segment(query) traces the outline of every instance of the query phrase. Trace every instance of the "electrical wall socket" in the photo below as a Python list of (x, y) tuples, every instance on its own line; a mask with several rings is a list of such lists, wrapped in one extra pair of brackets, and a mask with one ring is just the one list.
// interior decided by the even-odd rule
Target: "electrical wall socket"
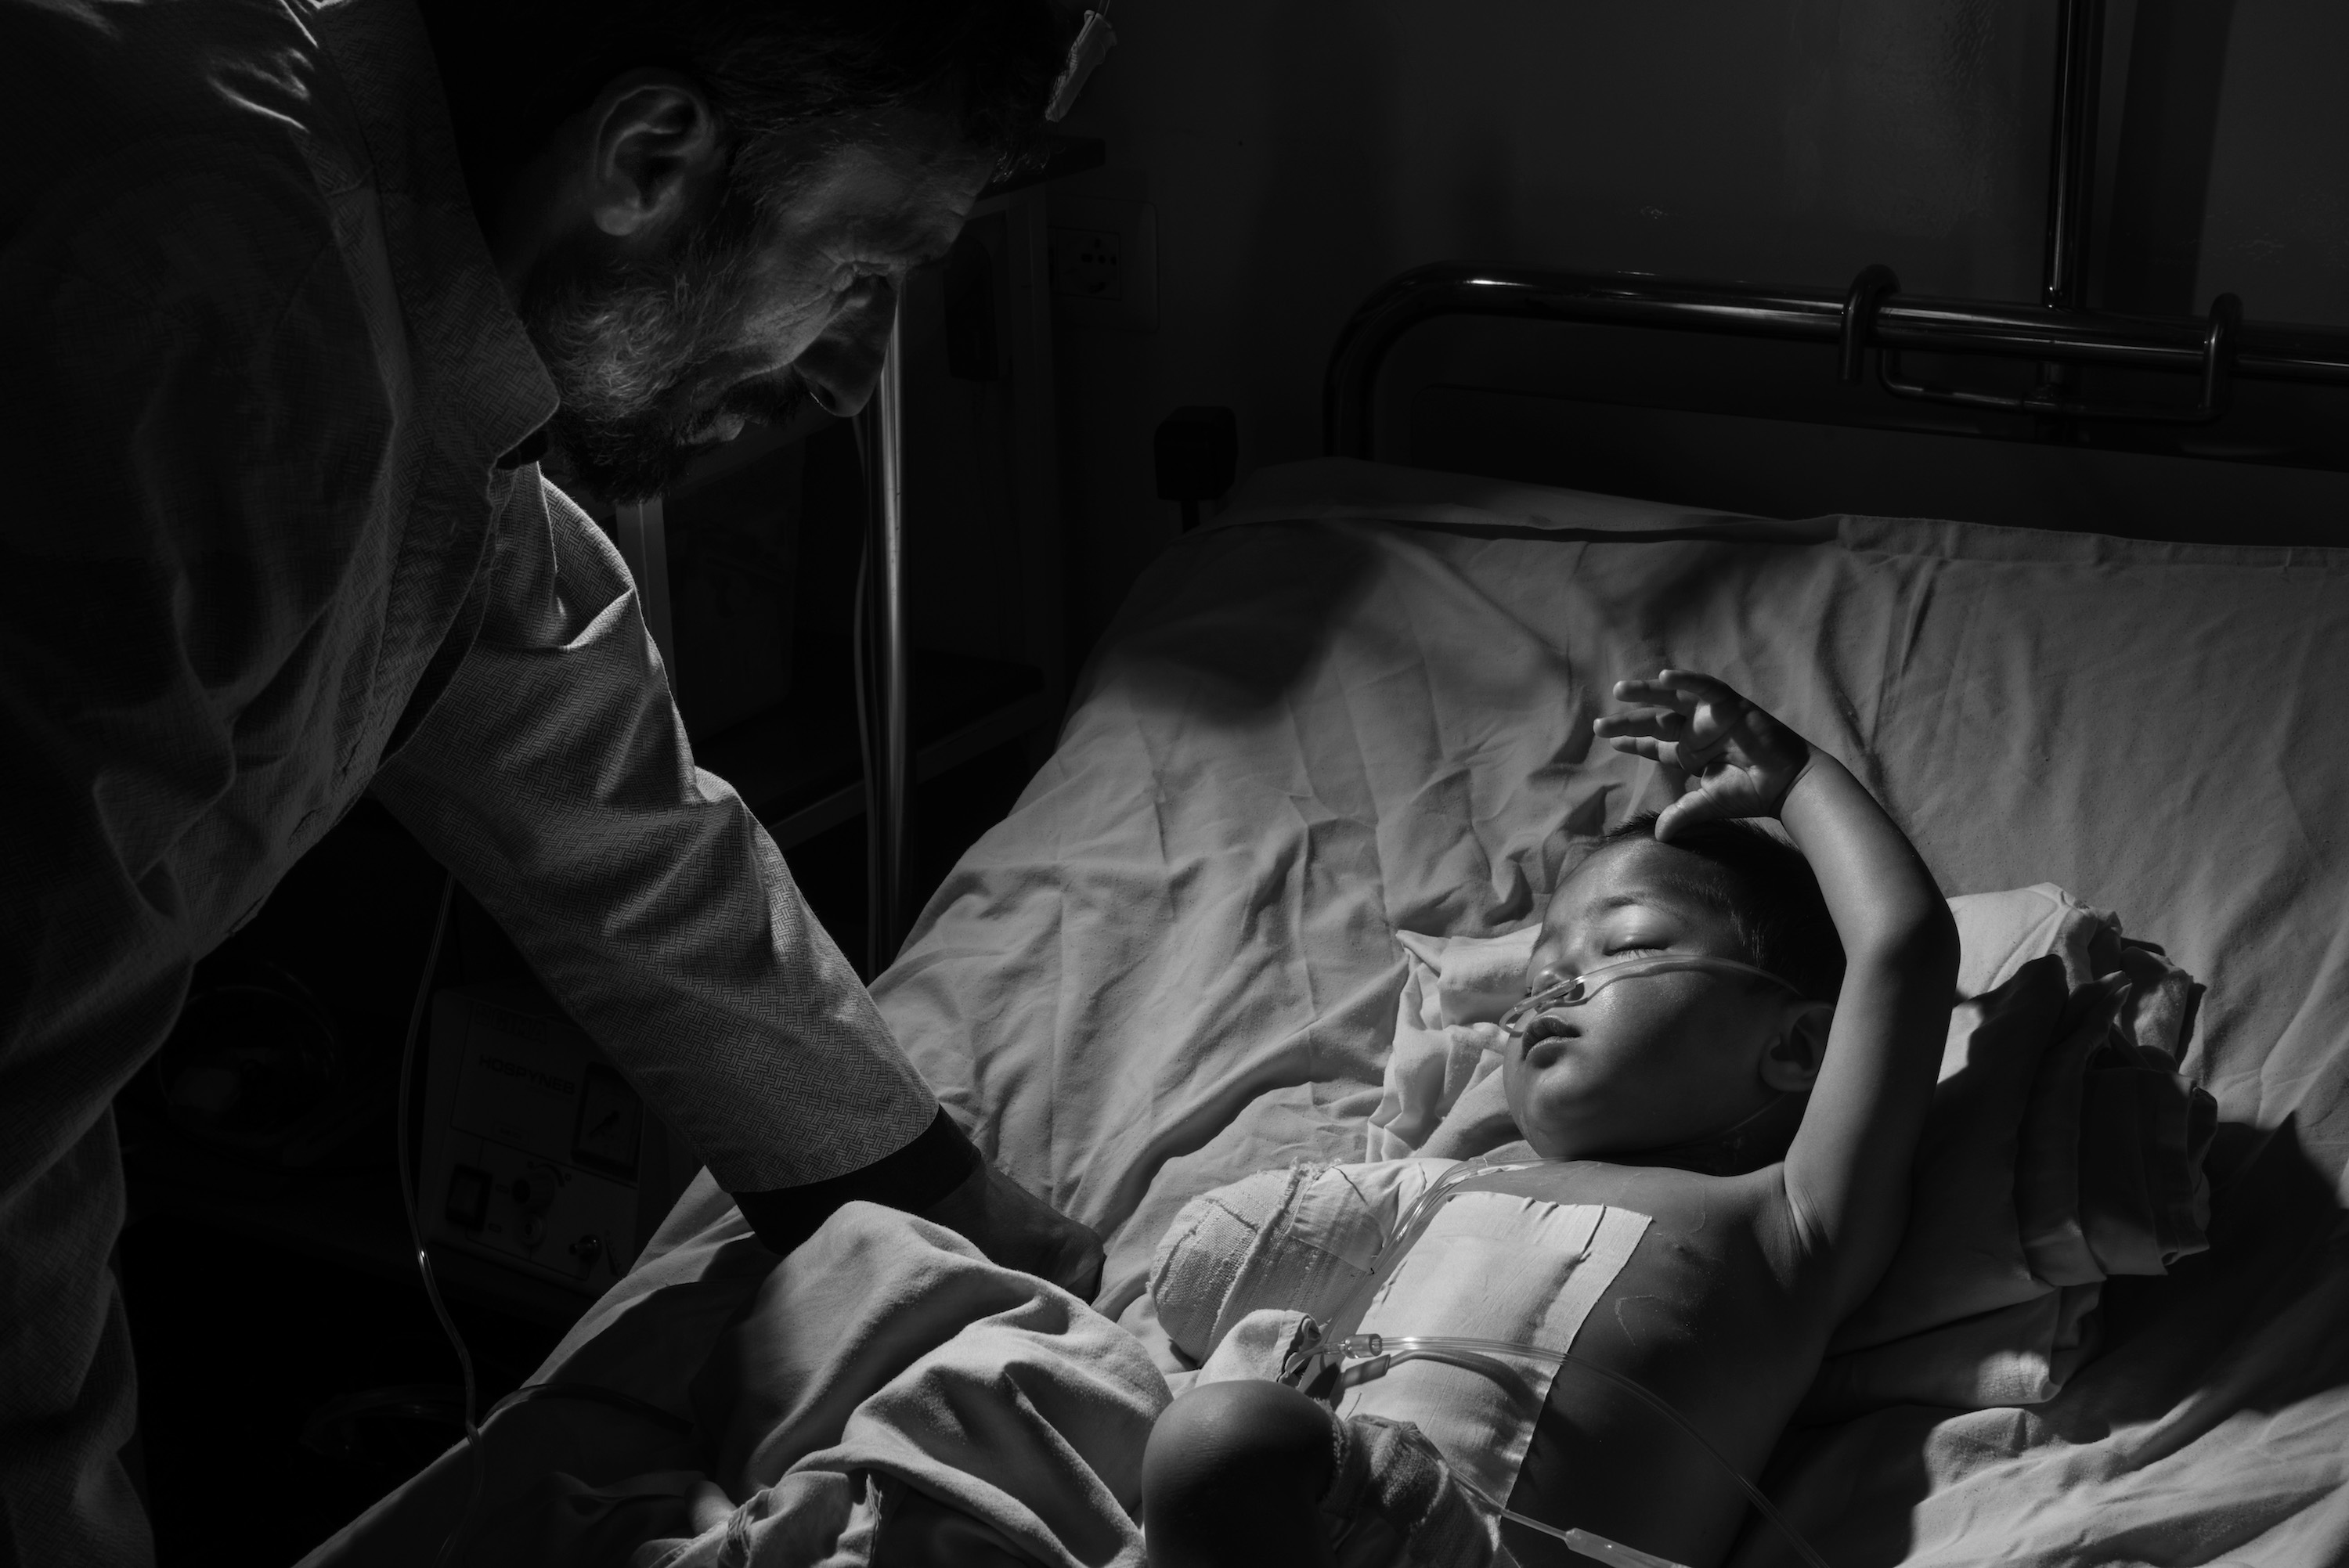
[(1050, 283), (1060, 314), (1071, 325), (1154, 332), (1158, 324), (1154, 210), (1148, 202), (1053, 195), (1050, 211)]

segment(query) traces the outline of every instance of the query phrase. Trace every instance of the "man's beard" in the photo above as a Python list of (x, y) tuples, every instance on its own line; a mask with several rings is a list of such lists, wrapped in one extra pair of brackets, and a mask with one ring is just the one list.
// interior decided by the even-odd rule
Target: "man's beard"
[(740, 305), (758, 230), (758, 215), (730, 189), (670, 253), (652, 262), (632, 262), (592, 254), (585, 245), (565, 245), (534, 266), (523, 287), (522, 316), (562, 401), (548, 428), (550, 443), (584, 489), (608, 501), (641, 501), (674, 484), (709, 443), (706, 430), (727, 415), (785, 425), (809, 400), (803, 383), (792, 375), (741, 383), (713, 404), (693, 407), (685, 394), (727, 346), (729, 322)]

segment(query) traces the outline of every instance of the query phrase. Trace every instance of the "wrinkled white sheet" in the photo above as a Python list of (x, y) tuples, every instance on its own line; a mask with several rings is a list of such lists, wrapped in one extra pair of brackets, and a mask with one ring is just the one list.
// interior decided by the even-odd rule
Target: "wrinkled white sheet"
[[(2337, 672), (2349, 670), (2349, 552), (2168, 545), (1951, 523), (1851, 518), (1772, 524), (1461, 477), (1334, 461), (1268, 470), (1214, 526), (1180, 541), (1144, 575), (1086, 676), (1055, 757), (941, 888), (875, 995), (915, 1061), (1003, 1166), (1108, 1235), (1107, 1311), (1139, 1308), (1154, 1242), (1187, 1198), (1295, 1159), (1359, 1159), (1404, 974), (1395, 930), (1495, 935), (1532, 919), (1574, 841), (1662, 800), (1653, 768), (1591, 743), (1612, 680), (1667, 662), (1720, 672), (1851, 763), (1908, 828), (1950, 893), (2057, 882), (2158, 943), (2209, 987), (2189, 1061), (2221, 1103), (2210, 1250), (2164, 1278), (2109, 1284), (2104, 1353), (2044, 1407), (1961, 1414), (1909, 1406), (1788, 1437), (1767, 1480), (1836, 1568), (1911, 1563), (2313, 1564), (2349, 1559), (2349, 1237), (2340, 1206), (2349, 1141), (2349, 736)], [(704, 1187), (545, 1369), (682, 1399), (677, 1345), (709, 1342), (768, 1267), (742, 1239), (695, 1254)], [(355, 1542), (442, 1504), (462, 1478), (445, 1460), (348, 1532)], [(601, 1418), (589, 1408), (536, 1439), (542, 1466), (579, 1465)], [(591, 1456), (615, 1476), (680, 1462), (646, 1435), (619, 1433), (644, 1451)], [(1791, 1561), (1775, 1540), (1754, 1533), (1740, 1568)]]
[[(910, 1491), (943, 1502), (984, 1525), (990, 1545), (1046, 1568), (1143, 1568), (1138, 1516), (1142, 1448), (1169, 1390), (1140, 1343), (1063, 1291), (985, 1260), (957, 1234), (869, 1202), (846, 1205), (789, 1257), (774, 1259), (705, 1173), (687, 1192), (643, 1262), (574, 1328), (533, 1382), (588, 1387), (639, 1402), (647, 1414), (565, 1397), (514, 1406), (485, 1427), (486, 1479), (460, 1563), (523, 1568), (862, 1568)], [(316, 1568), (385, 1568), (433, 1562), (465, 1501), (470, 1476), (461, 1448), (450, 1452), (305, 1560)]]
[[(1055, 758), (943, 886), (877, 995), (916, 1062), (1000, 1161), (1111, 1237), (1106, 1310), (1134, 1306), (1156, 1239), (1181, 1203), (1213, 1185), (1300, 1158), (1359, 1159), (1405, 970), (1394, 930), (1495, 935), (1532, 919), (1574, 841), (1663, 799), (1653, 767), (1591, 743), (1612, 680), (1666, 662), (1719, 672), (1850, 762), (1906, 826), (1950, 893), (2056, 882), (2125, 919), (2209, 986), (2188, 1062), (2221, 1103), (2212, 1250), (2160, 1280), (2114, 1283), (2102, 1354), (2050, 1405), (1960, 1416), (1914, 1406), (1788, 1439), (1771, 1480), (1837, 1568), (1898, 1562), (2311, 1563), (2349, 1559), (2349, 1239), (2338, 1208), (2349, 1147), (2349, 727), (2337, 673), (2349, 669), (2349, 552), (2160, 544), (1943, 522), (1852, 518), (1769, 524), (1469, 478), (1328, 461), (1260, 474), (1216, 526), (1177, 542), (1139, 584), (1086, 677)], [(1757, 1534), (1744, 1562), (1790, 1561)]]

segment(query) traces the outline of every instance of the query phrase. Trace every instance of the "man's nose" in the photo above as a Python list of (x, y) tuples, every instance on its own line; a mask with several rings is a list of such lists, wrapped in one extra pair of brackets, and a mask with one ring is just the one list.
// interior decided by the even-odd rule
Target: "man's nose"
[(847, 417), (863, 410), (878, 384), (896, 315), (896, 293), (888, 279), (874, 278), (857, 284), (816, 340), (794, 360), (792, 368), (818, 405), (835, 417)]

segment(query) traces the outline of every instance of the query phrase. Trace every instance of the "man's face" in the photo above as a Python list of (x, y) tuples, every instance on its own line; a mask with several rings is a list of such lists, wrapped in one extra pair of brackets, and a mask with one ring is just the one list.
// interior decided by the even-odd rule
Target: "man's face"
[(563, 399), (550, 438), (585, 487), (610, 500), (643, 500), (668, 486), (701, 450), (736, 436), (750, 419), (783, 424), (810, 402), (837, 416), (860, 410), (877, 381), (905, 272), (945, 254), (989, 173), (989, 163), (956, 145), (943, 118), (905, 110), (864, 134), (826, 147), (815, 135), (737, 160), (675, 234), (647, 254), (628, 253), (585, 233), (551, 251), (524, 282), (523, 316)]

